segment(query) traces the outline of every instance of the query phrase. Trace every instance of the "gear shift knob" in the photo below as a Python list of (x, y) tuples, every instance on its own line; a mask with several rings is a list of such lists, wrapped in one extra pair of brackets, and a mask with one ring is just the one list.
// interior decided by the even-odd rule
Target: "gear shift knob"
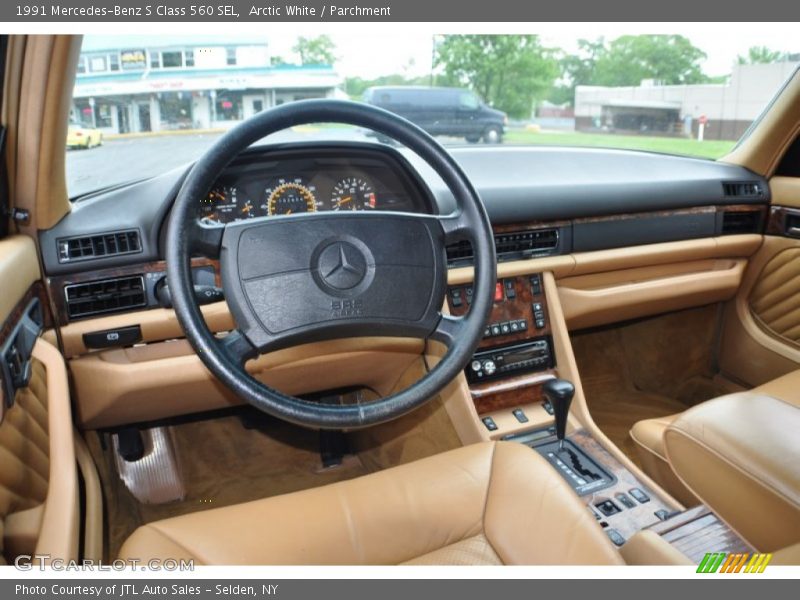
[(566, 380), (556, 378), (546, 381), (543, 385), (543, 391), (545, 396), (549, 401), (553, 409), (555, 419), (556, 435), (559, 442), (559, 451), (563, 446), (563, 441), (565, 437), (567, 419), (572, 399), (574, 395), (575, 389), (573, 384)]

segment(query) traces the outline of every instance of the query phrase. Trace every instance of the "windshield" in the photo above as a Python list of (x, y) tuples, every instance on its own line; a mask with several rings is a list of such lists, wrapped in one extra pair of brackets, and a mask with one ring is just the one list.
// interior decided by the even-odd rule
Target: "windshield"
[[(580, 36), (568, 35), (420, 35), (220, 36), (85, 36), (79, 60), (67, 141), (67, 187), (72, 198), (122, 183), (151, 177), (194, 160), (230, 127), (270, 107), (311, 98), (342, 98), (368, 103), (400, 114), (438, 138), (444, 145), (501, 144), (583, 146), (633, 149), (716, 159), (729, 152), (800, 63), (800, 43), (792, 32), (784, 36), (763, 32), (761, 40), (752, 31), (742, 35), (636, 34)], [(368, 140), (392, 143), (368, 131), (332, 124), (300, 126), (271, 137), (276, 141), (307, 140)]]

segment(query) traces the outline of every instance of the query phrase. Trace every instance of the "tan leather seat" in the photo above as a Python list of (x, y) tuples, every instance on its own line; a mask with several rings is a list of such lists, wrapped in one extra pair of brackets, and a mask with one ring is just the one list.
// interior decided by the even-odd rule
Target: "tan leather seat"
[(619, 554), (580, 499), (542, 458), (524, 445), (506, 442), (487, 443), (462, 448), (350, 481), (238, 505), (195, 513), (148, 524), (137, 529), (121, 548), (120, 557), (144, 560), (152, 558), (194, 559), (196, 564), (240, 565), (257, 564), (451, 564), (476, 565), (525, 564), (623, 564)]
[[(760, 551), (771, 551), (800, 542), (800, 414), (800, 372), (795, 372), (758, 387), (751, 391), (724, 396), (701, 404), (675, 416), (637, 423), (630, 433), (644, 451), (660, 457), (681, 483), (725, 520)], [(661, 474), (656, 471), (648, 470), (651, 475)]]
[(645, 472), (663, 488), (686, 507), (694, 506), (700, 503), (699, 499), (680, 481), (667, 461), (663, 438), (666, 429), (681, 413), (672, 415), (639, 421), (631, 429), (629, 433), (634, 442), (640, 462)]

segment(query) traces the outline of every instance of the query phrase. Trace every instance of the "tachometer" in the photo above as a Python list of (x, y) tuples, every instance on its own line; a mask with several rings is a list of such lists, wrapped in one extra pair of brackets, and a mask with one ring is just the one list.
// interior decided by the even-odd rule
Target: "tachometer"
[(317, 208), (317, 202), (314, 194), (315, 190), (314, 186), (304, 184), (300, 177), (292, 180), (280, 179), (273, 186), (266, 189), (267, 201), (267, 211), (269, 215), (286, 215), (307, 212), (315, 212)]
[(377, 199), (374, 191), (366, 180), (356, 177), (346, 177), (338, 182), (333, 189), (331, 203), (332, 209), (336, 211), (343, 210), (370, 210), (376, 208)]
[(237, 204), (238, 206), (237, 189), (235, 186), (217, 186), (212, 189), (205, 198), (201, 200), (200, 204), (199, 217), (222, 223), (227, 223), (236, 220), (238, 216)]

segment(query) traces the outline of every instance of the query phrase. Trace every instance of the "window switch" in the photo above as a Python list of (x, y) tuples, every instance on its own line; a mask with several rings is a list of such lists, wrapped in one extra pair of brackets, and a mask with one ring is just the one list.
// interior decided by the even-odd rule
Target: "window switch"
[(504, 282), (506, 297), (509, 299), (513, 299), (516, 297), (515, 284), (514, 279), (505, 279)]
[(498, 428), (492, 417), (484, 417), (481, 419), (487, 430), (492, 431), (496, 431)]
[(662, 521), (666, 521), (670, 516), (670, 512), (665, 509), (661, 509), (654, 512), (654, 513), (657, 518)]
[(523, 410), (518, 408), (518, 409), (513, 410), (512, 413), (519, 423), (527, 423), (529, 420), (527, 416), (525, 414)]
[(451, 290), (450, 294), (451, 298), (451, 303), (454, 308), (459, 307), (463, 305), (463, 301), (462, 294), (460, 289), (456, 288), (456, 289)]
[(643, 491), (639, 488), (633, 488), (629, 490), (629, 494), (640, 503), (642, 504), (646, 503), (650, 501), (650, 497)]
[(615, 529), (607, 529), (606, 533), (612, 542), (617, 546), (622, 546), (626, 541), (624, 537)]
[(540, 276), (537, 274), (530, 277), (530, 281), (533, 295), (537, 296), (542, 294), (541, 280)]
[(624, 493), (619, 493), (614, 496), (619, 502), (627, 508), (635, 508), (636, 504), (629, 496)]

